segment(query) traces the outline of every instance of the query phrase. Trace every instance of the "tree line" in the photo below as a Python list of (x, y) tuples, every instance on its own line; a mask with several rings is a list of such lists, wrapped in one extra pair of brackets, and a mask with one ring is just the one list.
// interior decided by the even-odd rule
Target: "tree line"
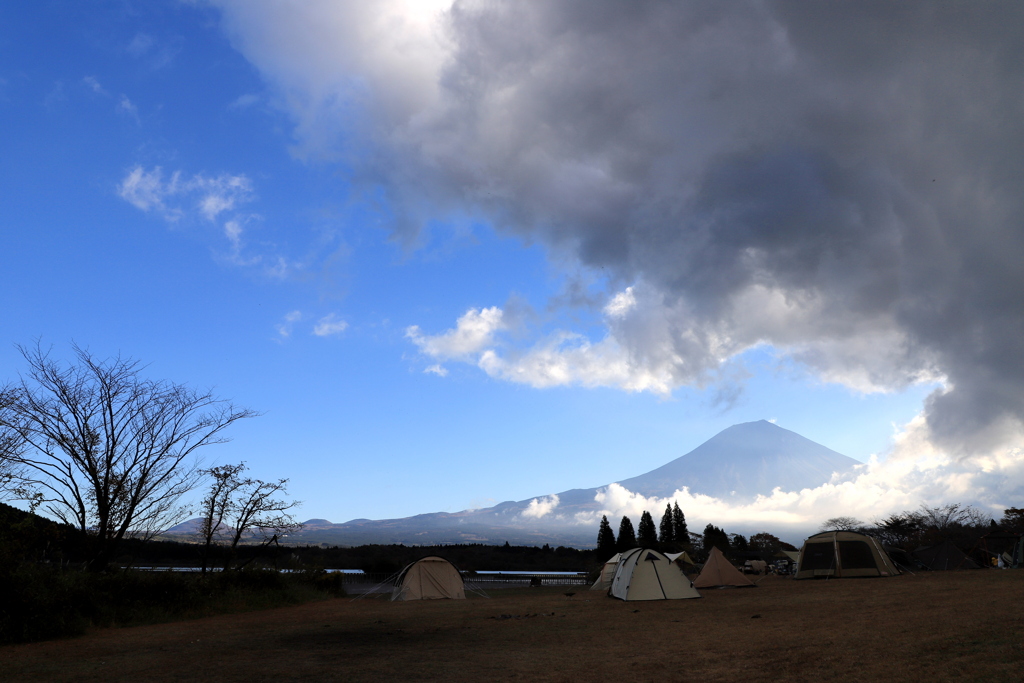
[(886, 545), (911, 552), (919, 548), (950, 542), (964, 552), (968, 552), (977, 547), (983, 538), (1001, 532), (1013, 536), (1024, 535), (1024, 509), (1012, 507), (1005, 509), (999, 522), (988, 514), (970, 505), (961, 503), (949, 503), (938, 506), (922, 505), (917, 509), (890, 514), (868, 523), (851, 516), (840, 516), (827, 519), (820, 527), (822, 531), (854, 531), (876, 537)]
[(604, 562), (615, 554), (637, 547), (649, 548), (671, 553), (686, 552), (696, 561), (702, 561), (706, 559), (712, 548), (716, 547), (732, 559), (739, 559), (747, 554), (768, 559), (780, 550), (796, 550), (796, 548), (766, 531), (752, 535), (749, 540), (741, 534), (729, 534), (709, 522), (700, 535), (689, 531), (684, 514), (676, 501), (667, 505), (657, 528), (649, 511), (643, 511), (636, 532), (629, 517), (623, 516), (616, 536), (606, 515), (602, 516), (598, 531), (596, 552), (599, 561)]

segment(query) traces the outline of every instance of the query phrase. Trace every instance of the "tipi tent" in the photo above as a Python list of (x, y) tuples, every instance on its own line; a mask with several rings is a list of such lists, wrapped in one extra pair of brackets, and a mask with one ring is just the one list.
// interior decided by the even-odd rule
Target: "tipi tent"
[(948, 540), (938, 545), (916, 550), (913, 554), (915, 558), (930, 570), (936, 571), (970, 569), (976, 569), (980, 568), (978, 564)]
[(717, 547), (713, 547), (700, 573), (693, 583), (695, 588), (749, 587), (754, 587), (757, 585), (744, 575), (731, 564)]
[(894, 576), (900, 573), (879, 542), (872, 537), (852, 531), (828, 531), (809, 537), (801, 548), (796, 579), (823, 577), (837, 578)]
[(621, 553), (616, 553), (603, 565), (600, 576), (590, 588), (590, 590), (602, 590), (606, 591), (611, 587), (612, 583), (618, 563), (621, 557)]
[(622, 554), (616, 569), (609, 595), (624, 600), (652, 600), (698, 598), (701, 596), (678, 566), (661, 553), (650, 549), (635, 548)]
[(392, 595), (392, 600), (447, 599), (465, 599), (464, 583), (459, 571), (450, 561), (437, 556), (428, 556), (406, 566), (399, 574)]

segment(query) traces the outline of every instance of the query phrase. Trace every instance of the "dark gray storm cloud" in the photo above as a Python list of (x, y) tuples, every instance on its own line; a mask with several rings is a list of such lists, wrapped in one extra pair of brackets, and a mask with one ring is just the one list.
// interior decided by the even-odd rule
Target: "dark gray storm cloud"
[[(394, 21), (392, 33), (358, 34), (370, 11), (314, 2), (291, 5), (223, 1), (226, 24), (237, 46), (275, 83), (297, 121), (297, 149), (345, 159), (355, 179), (381, 189), (388, 198), (397, 237), (414, 243), (427, 220), (475, 215), (610, 274), (615, 288), (632, 287), (638, 304), (611, 323), (615, 339), (636, 365), (656, 368), (676, 385), (697, 380), (728, 356), (758, 343), (771, 343), (830, 379), (864, 389), (898, 389), (921, 379), (945, 377), (947, 388), (927, 401), (928, 425), (944, 445), (968, 451), (994, 444), (1024, 419), (1024, 244), (1024, 6), (1019, 3), (847, 2), (456, 2), (432, 24)], [(402, 4), (380, 4), (381, 16), (402, 17)], [(360, 116), (351, 115), (351, 92), (360, 92)]]

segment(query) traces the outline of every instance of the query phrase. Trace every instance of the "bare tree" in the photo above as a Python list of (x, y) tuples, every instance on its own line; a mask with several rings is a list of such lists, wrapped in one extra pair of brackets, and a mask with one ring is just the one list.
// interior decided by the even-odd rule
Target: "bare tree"
[(840, 516), (825, 520), (819, 528), (823, 531), (852, 531), (861, 529), (864, 523), (856, 518), (848, 516)]
[(34, 348), (18, 347), (30, 368), (13, 389), (14, 395), (8, 409), (8, 423), (24, 442), (24, 450), (12, 460), (22, 470), (15, 476), (21, 497), (32, 499), (57, 518), (76, 527), (89, 536), (93, 545), (88, 567), (97, 570), (106, 566), (125, 535), (147, 537), (185, 517), (187, 510), (177, 504), (182, 495), (196, 486), (200, 478), (195, 452), (199, 447), (227, 441), (220, 433), (237, 421), (257, 414), (181, 384), (143, 379), (139, 362), (130, 358), (95, 359), (88, 351), (74, 345), (77, 362), (65, 364), (55, 361), (37, 344)]
[(15, 390), (10, 387), (0, 387), (0, 497), (16, 497), (18, 493), (17, 489), (18, 473), (21, 469), (17, 463), (17, 458), (23, 453), (25, 444), (20, 434), (14, 427), (15, 419), (12, 410), (16, 394)]
[(280, 535), (303, 528), (302, 524), (295, 521), (289, 511), (302, 504), (298, 501), (290, 501), (274, 498), (279, 495), (287, 495), (287, 478), (269, 482), (240, 476), (248, 468), (243, 463), (212, 468), (201, 472), (214, 478), (208, 493), (200, 505), (204, 514), (200, 526), (200, 538), (204, 545), (203, 556), (203, 571), (205, 571), (210, 548), (215, 542), (226, 540), (229, 550), (224, 569), (230, 568), (237, 546), (247, 535), (258, 538), (265, 544), (276, 541)]
[(922, 537), (925, 531), (925, 520), (920, 513), (912, 511), (906, 511), (902, 513), (892, 514), (885, 518), (876, 521), (876, 526), (872, 533), (877, 536), (886, 544), (899, 547), (908, 550), (912, 550), (919, 546)]
[(246, 468), (244, 464), (220, 466), (201, 471), (213, 479), (207, 494), (201, 502), (201, 521), (198, 534), (202, 549), (202, 558), (201, 573), (207, 573), (209, 555), (212, 545), (218, 541), (225, 531), (225, 521), (231, 511), (233, 495), (244, 482), (237, 476)]

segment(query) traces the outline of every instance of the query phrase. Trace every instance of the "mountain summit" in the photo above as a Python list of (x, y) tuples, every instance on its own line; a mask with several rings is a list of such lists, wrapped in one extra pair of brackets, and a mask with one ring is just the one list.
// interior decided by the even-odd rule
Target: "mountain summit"
[(645, 474), (618, 482), (623, 487), (646, 496), (666, 497), (685, 486), (693, 493), (700, 493), (723, 499), (751, 499), (760, 494), (769, 495), (776, 486), (791, 491), (817, 487), (829, 481), (833, 473), (848, 471), (859, 462), (765, 420), (734, 425), (722, 431), (687, 454)]

